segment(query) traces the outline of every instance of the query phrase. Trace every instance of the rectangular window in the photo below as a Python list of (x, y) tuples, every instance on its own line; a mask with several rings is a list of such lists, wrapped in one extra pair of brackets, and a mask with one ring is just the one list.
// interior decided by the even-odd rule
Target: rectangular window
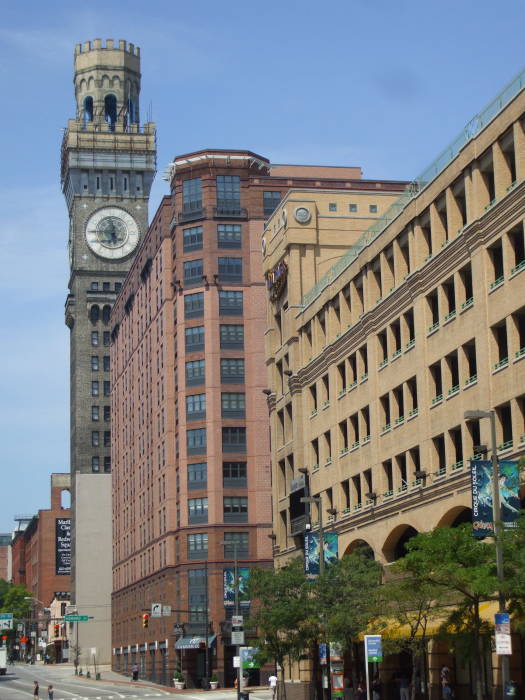
[(217, 214), (226, 216), (228, 215), (237, 216), (240, 214), (240, 176), (220, 175), (216, 179), (217, 205)]
[(223, 462), (223, 488), (247, 488), (247, 466), (246, 462)]
[(247, 497), (237, 496), (223, 498), (223, 506), (224, 522), (248, 522), (248, 501)]
[(191, 285), (202, 284), (203, 268), (203, 259), (193, 260), (184, 262), (184, 284), (187, 286)]
[(94, 281), (92, 283), (91, 281), (90, 290), (93, 291), (98, 291), (99, 287), (99, 283)]
[(183, 213), (198, 212), (202, 211), (202, 197), (201, 178), (195, 178), (193, 179), (185, 180), (183, 183)]
[(218, 249), (237, 249), (242, 247), (242, 228), (240, 224), (218, 224), (217, 229)]
[(99, 382), (97, 381), (92, 381), (91, 384), (91, 395), (94, 396), (98, 396), (99, 394)]
[(120, 282), (116, 282), (114, 286), (115, 291), (116, 293), (120, 292), (120, 291), (122, 287), (122, 283)]
[(207, 463), (205, 462), (201, 463), (188, 464), (187, 468), (188, 486), (188, 490), (207, 489)]
[(184, 296), (184, 315), (185, 319), (189, 319), (193, 318), (202, 317), (204, 313), (204, 292), (196, 292), (198, 293), (188, 294)]
[(329, 211), (332, 212), (336, 212), (337, 210), (337, 203), (333, 202), (329, 203)]
[(91, 356), (91, 370), (94, 371), (98, 371), (99, 367), (99, 360), (98, 356)]
[(218, 267), (219, 277), (221, 281), (236, 282), (242, 282), (243, 277), (242, 258), (220, 257), (218, 259)]
[(369, 212), (372, 213), (377, 213), (378, 209), (377, 205), (376, 204), (373, 204), (369, 205)]
[(110, 431), (109, 430), (105, 430), (107, 431), (104, 431), (104, 447), (110, 447), (111, 441), (110, 435), (111, 435)]
[(349, 211), (352, 213), (356, 213), (358, 209), (358, 205), (355, 203), (350, 203), (349, 206)]
[(187, 539), (188, 559), (193, 560), (206, 559), (208, 554), (208, 533), (196, 533), (194, 534), (188, 534)]
[(99, 406), (92, 406), (91, 409), (91, 413), (92, 421), (99, 421)]
[(219, 290), (219, 315), (242, 316), (243, 314), (243, 292), (241, 291)]
[(245, 376), (244, 363), (244, 358), (221, 358), (221, 383), (240, 384), (244, 383)]
[(92, 464), (92, 471), (95, 472), (99, 472), (100, 470), (100, 460), (98, 456), (92, 456), (91, 460)]
[(106, 371), (110, 371), (110, 356), (103, 356), (103, 370)]
[(103, 334), (103, 344), (104, 346), (108, 346), (110, 345), (111, 337), (110, 331), (104, 331)]
[(186, 363), (186, 386), (196, 386), (204, 384), (205, 380), (205, 360), (203, 359)]
[(103, 282), (103, 291), (110, 291), (110, 283), (108, 282)]
[(104, 417), (104, 421), (106, 422), (110, 420), (110, 406), (104, 406), (103, 409)]
[(221, 414), (223, 418), (241, 418), (245, 417), (245, 393), (243, 392), (236, 393), (230, 392), (221, 393)]
[(268, 217), (272, 214), (278, 205), (281, 199), (281, 193), (277, 191), (263, 191), (263, 210), (264, 216)]
[(224, 532), (224, 559), (243, 558), (248, 558), (249, 554), (249, 533), (245, 532)]
[(183, 230), (183, 252), (189, 252), (197, 250), (201, 250), (203, 247), (203, 231), (202, 226), (197, 226), (189, 228)]
[(185, 348), (187, 352), (193, 352), (200, 351), (204, 350), (205, 344), (205, 335), (204, 326), (196, 326), (196, 327), (185, 328)]
[(105, 455), (107, 456), (104, 456), (104, 472), (108, 473), (109, 472), (111, 471), (111, 458), (109, 455)]
[(106, 380), (103, 382), (103, 386), (104, 396), (110, 396), (110, 381)]
[(188, 455), (195, 455), (206, 454), (206, 428), (200, 428), (187, 431), (187, 451)]
[(203, 419), (206, 417), (206, 394), (198, 394), (196, 395), (191, 395), (186, 397), (186, 419), (187, 421)]
[(99, 344), (99, 335), (98, 331), (92, 331), (91, 334), (91, 345), (94, 346), (98, 346)]
[(99, 445), (99, 431), (92, 431), (91, 436), (91, 446), (94, 447), (98, 447)]
[(222, 427), (222, 443), (223, 451), (229, 453), (242, 452), (246, 451), (246, 427)]
[(244, 326), (240, 325), (226, 324), (224, 325), (220, 324), (220, 345), (221, 349), (244, 349)]
[(207, 523), (208, 519), (208, 498), (194, 498), (192, 499), (188, 499), (188, 520), (189, 524)]

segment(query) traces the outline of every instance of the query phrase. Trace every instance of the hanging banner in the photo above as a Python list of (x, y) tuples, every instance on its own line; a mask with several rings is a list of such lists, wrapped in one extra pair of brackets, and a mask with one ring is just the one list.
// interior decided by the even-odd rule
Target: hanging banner
[[(488, 460), (471, 460), (472, 519), (473, 523), (473, 535), (478, 538), (483, 538), (492, 535), (494, 530), (493, 515), (492, 484), (492, 462)], [(516, 521), (520, 514), (520, 501), (519, 496), (520, 478), (518, 465), (516, 461), (506, 460), (499, 462), (499, 483), (502, 523), (504, 528), (509, 529), (516, 527)]]
[[(223, 570), (224, 596), (224, 607), (233, 607), (235, 604), (235, 568), (227, 568)], [(249, 605), (250, 601), (248, 595), (249, 568), (242, 567), (237, 569), (238, 575), (239, 599), (239, 603), (242, 605)]]
[(520, 484), (520, 473), (517, 461), (504, 460), (499, 462), (501, 515), (502, 522), (505, 529), (512, 529), (517, 527), (517, 521), (520, 516), (521, 505), (519, 496)]
[[(305, 572), (307, 579), (312, 580), (316, 578), (320, 572), (320, 542), (319, 533), (310, 531), (305, 533), (304, 547), (305, 557)], [(326, 568), (338, 560), (338, 534), (334, 532), (323, 532), (324, 554), (324, 561)]]
[(55, 575), (71, 575), (71, 518), (56, 518), (55, 536)]

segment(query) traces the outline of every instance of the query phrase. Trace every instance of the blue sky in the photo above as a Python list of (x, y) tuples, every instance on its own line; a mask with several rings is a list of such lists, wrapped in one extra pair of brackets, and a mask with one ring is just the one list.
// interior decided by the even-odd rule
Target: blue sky
[(74, 44), (93, 38), (124, 38), (141, 47), (143, 72), (141, 102), (143, 119), (150, 107), (158, 128), (158, 172), (151, 201), (150, 217), (168, 186), (160, 177), (171, 157), (203, 147), (250, 148), (277, 163), (312, 163), (362, 166), (365, 178), (411, 179), (421, 171), (480, 109), (524, 66), (523, 35), (525, 4), (519, 1), (427, 0), (420, 1), (305, 0), (227, 1), (205, 0), (110, 3), (93, 0), (87, 5), (80, 3), (24, 1), (3, 6), (0, 28), (0, 214), (2, 321), (0, 404), (1, 532), (11, 531), (15, 514), (30, 514), (49, 505), (49, 473), (69, 470), (68, 333), (62, 319), (68, 279), (66, 210), (59, 184), (59, 153), (62, 129), (75, 112), (72, 78)]

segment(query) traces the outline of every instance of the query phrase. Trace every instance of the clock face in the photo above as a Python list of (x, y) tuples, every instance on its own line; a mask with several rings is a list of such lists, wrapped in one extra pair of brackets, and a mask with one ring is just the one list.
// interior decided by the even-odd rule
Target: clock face
[(88, 245), (95, 254), (108, 259), (118, 259), (128, 256), (136, 247), (139, 240), (139, 232), (137, 224), (133, 217), (124, 210), (116, 207), (107, 207), (97, 211), (89, 218), (86, 228), (86, 238)]

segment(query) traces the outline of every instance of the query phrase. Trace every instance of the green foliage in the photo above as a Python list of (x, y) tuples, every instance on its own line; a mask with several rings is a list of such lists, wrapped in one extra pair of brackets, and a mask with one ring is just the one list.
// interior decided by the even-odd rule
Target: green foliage
[(305, 577), (303, 560), (298, 558), (279, 569), (252, 569), (250, 579), (250, 593), (252, 600), (256, 600), (256, 608), (248, 624), (257, 627), (258, 637), (256, 644), (260, 651), (260, 660), (273, 659), (283, 668), (285, 658), (297, 661), (317, 636), (319, 627), (319, 619), (315, 606), (312, 584), (308, 583)]
[(322, 616), (323, 629), (323, 638), (340, 644), (345, 651), (350, 649), (352, 643), (357, 641), (358, 637), (367, 630), (370, 620), (379, 614), (379, 590), (381, 578), (381, 566), (363, 549), (359, 548), (349, 555), (342, 558), (327, 568), (323, 575), (318, 577), (314, 588), (317, 607)]
[[(514, 629), (525, 635), (525, 517), (521, 516), (516, 523), (516, 529), (503, 531), (504, 570), (505, 576), (504, 591), (509, 601), (509, 609), (513, 617), (512, 624)], [(525, 461), (523, 457), (521, 461)]]
[(11, 585), (11, 584), (4, 579), (0, 578), (0, 608), (2, 608), (4, 603), (3, 603), (5, 596)]
[(15, 619), (20, 619), (30, 617), (31, 613), (31, 600), (25, 600), (26, 597), (31, 597), (31, 592), (26, 589), (24, 585), (15, 585), (9, 584), (1, 602), (0, 612), (12, 612)]

